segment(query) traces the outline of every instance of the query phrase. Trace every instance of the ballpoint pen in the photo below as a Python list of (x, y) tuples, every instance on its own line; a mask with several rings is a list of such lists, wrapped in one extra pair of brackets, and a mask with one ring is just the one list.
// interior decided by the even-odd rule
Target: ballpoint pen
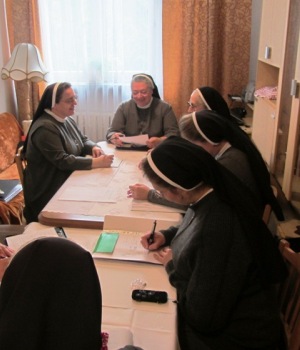
[(125, 137), (125, 134), (118, 134), (118, 137), (112, 137), (108, 140), (110, 141), (112, 140), (119, 139), (121, 137)]
[(151, 245), (154, 241), (154, 235), (156, 227), (156, 223), (157, 223), (155, 219), (154, 221), (152, 231), (148, 239), (148, 244)]

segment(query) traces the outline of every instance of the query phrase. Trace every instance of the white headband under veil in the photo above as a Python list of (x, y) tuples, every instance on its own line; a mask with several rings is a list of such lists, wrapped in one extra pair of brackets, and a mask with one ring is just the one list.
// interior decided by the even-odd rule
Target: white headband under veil
[(53, 89), (52, 98), (52, 102), (51, 107), (52, 109), (55, 105), (56, 101), (57, 90), (59, 86), (61, 83), (59, 82), (57, 83), (56, 83)]

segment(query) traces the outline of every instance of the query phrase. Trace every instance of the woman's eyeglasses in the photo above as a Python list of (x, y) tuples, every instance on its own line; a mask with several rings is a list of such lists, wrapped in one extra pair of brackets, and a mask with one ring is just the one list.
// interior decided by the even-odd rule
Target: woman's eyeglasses
[(204, 104), (201, 104), (195, 105), (189, 101), (187, 103), (189, 107), (190, 108), (194, 111), (201, 111), (207, 109)]
[(190, 108), (194, 109), (198, 107), (192, 103), (188, 101), (187, 104), (188, 104)]
[(149, 88), (148, 90), (144, 90), (136, 91), (138, 90), (133, 90), (132, 93), (133, 96), (138, 96), (136, 95), (140, 94), (144, 96), (148, 95), (150, 92)]
[(73, 97), (68, 98), (62, 101), (63, 102), (68, 104), (75, 103), (77, 102), (78, 98), (77, 96), (73, 96)]

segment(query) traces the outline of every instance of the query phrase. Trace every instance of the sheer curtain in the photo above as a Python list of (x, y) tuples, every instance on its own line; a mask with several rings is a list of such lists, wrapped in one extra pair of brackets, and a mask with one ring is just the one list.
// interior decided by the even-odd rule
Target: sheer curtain
[(75, 116), (80, 127), (94, 141), (103, 140), (106, 130), (115, 111), (120, 103), (130, 98), (130, 81), (133, 74), (140, 72), (144, 72), (152, 75), (162, 96), (162, 7), (161, 0), (38, 0), (44, 59), (46, 65), (50, 72), (50, 83), (58, 81), (68, 81), (72, 84), (78, 95), (78, 103)]

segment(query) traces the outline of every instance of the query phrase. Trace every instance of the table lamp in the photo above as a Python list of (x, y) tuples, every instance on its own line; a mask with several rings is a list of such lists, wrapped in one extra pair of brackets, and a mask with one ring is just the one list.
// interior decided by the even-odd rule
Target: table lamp
[(1, 78), (5, 80), (9, 78), (16, 81), (21, 81), (26, 80), (27, 84), (26, 120), (31, 120), (30, 110), (31, 112), (30, 103), (30, 90), (32, 82), (36, 82), (47, 81), (46, 76), (48, 72), (43, 63), (38, 49), (36, 46), (30, 43), (20, 43), (15, 46), (10, 59), (6, 65), (2, 69), (1, 74)]

